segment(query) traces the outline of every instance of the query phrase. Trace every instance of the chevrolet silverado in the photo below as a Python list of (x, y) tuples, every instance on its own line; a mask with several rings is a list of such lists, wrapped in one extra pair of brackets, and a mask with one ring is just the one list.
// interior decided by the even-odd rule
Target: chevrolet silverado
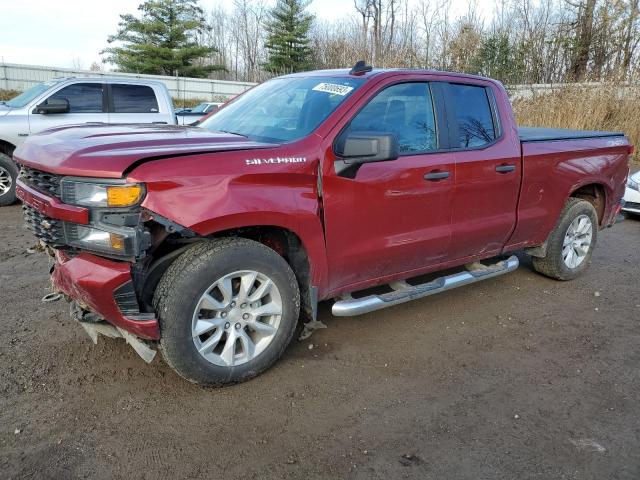
[(530, 254), (535, 271), (559, 280), (571, 280), (587, 268), (600, 230), (613, 224), (621, 206), (632, 148), (623, 133), (517, 127), (505, 89), (499, 82), (477, 76), (421, 70), (373, 70), (359, 62), (353, 69), (296, 73), (267, 81), (231, 101), (196, 127), (160, 125), (101, 125), (62, 127), (31, 136), (13, 154), (21, 169), (16, 193), (23, 202), (26, 224), (55, 259), (51, 274), (54, 293), (70, 301), (72, 314), (95, 340), (97, 334), (123, 337), (149, 362), (158, 347), (166, 361), (185, 379), (204, 385), (220, 385), (249, 379), (268, 368), (283, 354), (299, 323), (315, 326), (318, 301), (334, 299), (332, 311), (337, 317), (362, 314), (510, 272), (520, 264), (515, 252)]

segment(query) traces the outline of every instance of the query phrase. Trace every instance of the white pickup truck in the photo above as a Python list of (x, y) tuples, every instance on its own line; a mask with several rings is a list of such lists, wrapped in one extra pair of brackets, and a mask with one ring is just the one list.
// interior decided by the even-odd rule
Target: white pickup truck
[(139, 79), (128, 79), (120, 77), (73, 77), (56, 79), (39, 84), (10, 100), (5, 102), (0, 102), (0, 206), (9, 205), (15, 201), (15, 186), (18, 170), (11, 157), (14, 149), (24, 141), (26, 137), (46, 129), (72, 124), (99, 123), (133, 123), (176, 124), (176, 119), (171, 98), (166, 86), (162, 82)]

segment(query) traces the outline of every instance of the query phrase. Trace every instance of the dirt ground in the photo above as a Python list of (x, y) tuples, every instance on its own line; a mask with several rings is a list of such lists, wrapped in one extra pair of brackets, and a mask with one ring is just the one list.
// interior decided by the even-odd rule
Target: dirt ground
[(69, 319), (66, 303), (42, 304), (39, 299), (48, 291), (48, 261), (42, 253), (27, 254), (32, 238), (22, 227), (20, 206), (0, 209), (0, 476), (6, 478), (251, 478), (496, 479), (640, 479), (640, 220), (627, 220), (601, 233), (591, 267), (582, 278), (564, 284), (534, 274), (527, 258), (515, 273), (387, 310), (352, 318), (332, 318), (328, 304), (322, 304), (320, 318), (329, 326), (306, 341), (293, 344), (274, 368), (250, 382), (224, 389), (206, 390), (182, 381), (158, 357), (147, 366), (122, 340), (101, 338), (95, 347), (79, 326)]

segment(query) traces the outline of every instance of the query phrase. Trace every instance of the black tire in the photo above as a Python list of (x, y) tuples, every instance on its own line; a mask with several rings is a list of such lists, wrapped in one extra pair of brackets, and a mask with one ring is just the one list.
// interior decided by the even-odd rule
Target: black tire
[(15, 203), (16, 199), (15, 189), (16, 187), (16, 182), (19, 172), (17, 166), (10, 157), (4, 153), (0, 153), (0, 177), (4, 178), (3, 174), (8, 174), (10, 183), (10, 187), (7, 191), (3, 193), (3, 190), (0, 185), (0, 206), (7, 206)]
[[(575, 278), (583, 272), (588, 266), (594, 249), (596, 244), (598, 231), (598, 219), (596, 211), (592, 204), (586, 200), (571, 197), (566, 203), (560, 215), (558, 223), (547, 239), (547, 249), (546, 256), (542, 258), (538, 257), (533, 257), (532, 262), (534, 269), (538, 272), (549, 277), (560, 280), (570, 280)], [(565, 236), (569, 227), (574, 220), (581, 215), (587, 215), (591, 221), (592, 227), (592, 239), (587, 254), (580, 264), (574, 268), (570, 268), (565, 262), (563, 258), (563, 244)]]
[[(224, 238), (198, 243), (180, 256), (165, 272), (156, 289), (153, 302), (159, 319), (161, 332), (160, 349), (165, 360), (180, 376), (192, 382), (205, 386), (218, 386), (245, 381), (261, 373), (279, 359), (292, 339), (298, 321), (300, 306), (300, 295), (296, 277), (287, 262), (273, 250), (258, 242), (241, 238)], [(277, 286), (282, 302), (282, 312), (277, 332), (266, 348), (251, 360), (237, 366), (220, 366), (210, 362), (197, 352), (192, 333), (192, 318), (200, 297), (219, 279), (226, 275), (241, 270), (252, 270), (266, 275)]]

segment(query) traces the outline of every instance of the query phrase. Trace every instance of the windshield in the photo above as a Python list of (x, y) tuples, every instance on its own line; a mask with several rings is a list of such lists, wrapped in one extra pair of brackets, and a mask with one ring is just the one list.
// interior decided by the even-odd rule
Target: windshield
[(23, 107), (46, 91), (57, 83), (59, 83), (55, 81), (43, 82), (45, 83), (38, 84), (19, 95), (10, 100), (6, 102), (6, 105), (12, 108), (19, 108)]
[(314, 130), (350, 95), (365, 81), (359, 78), (312, 77), (295, 77), (291, 78), (278, 78), (264, 83), (250, 90), (203, 122), (198, 126), (213, 131), (221, 131), (243, 135), (253, 140), (278, 143), (294, 141), (304, 137)]

